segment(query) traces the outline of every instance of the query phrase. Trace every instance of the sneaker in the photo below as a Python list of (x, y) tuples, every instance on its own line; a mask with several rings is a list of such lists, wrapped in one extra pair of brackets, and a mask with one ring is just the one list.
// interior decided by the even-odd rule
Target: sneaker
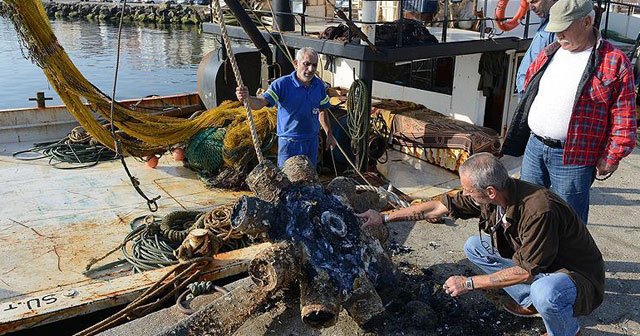
[(527, 307), (523, 307), (511, 300), (503, 304), (503, 309), (508, 312), (516, 316), (529, 318), (532, 317), (541, 317), (533, 305)]

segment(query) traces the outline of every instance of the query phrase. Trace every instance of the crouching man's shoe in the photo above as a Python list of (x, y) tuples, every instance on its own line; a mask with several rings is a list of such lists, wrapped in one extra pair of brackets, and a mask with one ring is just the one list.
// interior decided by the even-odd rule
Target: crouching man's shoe
[(523, 307), (511, 300), (503, 305), (504, 310), (516, 316), (529, 318), (532, 317), (542, 317), (538, 313), (534, 306), (532, 305), (528, 307)]

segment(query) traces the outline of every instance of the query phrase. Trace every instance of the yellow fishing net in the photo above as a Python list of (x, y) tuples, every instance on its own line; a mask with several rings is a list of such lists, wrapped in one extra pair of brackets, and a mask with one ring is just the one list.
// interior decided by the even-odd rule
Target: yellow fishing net
[[(115, 135), (125, 153), (139, 156), (164, 149), (171, 145), (187, 140), (201, 129), (208, 127), (220, 127), (232, 125), (232, 129), (227, 128), (227, 136), (224, 142), (225, 151), (252, 147), (247, 123), (239, 123), (246, 120), (245, 109), (237, 102), (225, 102), (215, 108), (211, 109), (192, 119), (186, 119), (150, 114), (143, 111), (129, 109), (115, 101), (112, 115), (111, 98), (93, 85), (80, 73), (57, 40), (53, 32), (41, 0), (4, 0), (8, 8), (8, 16), (14, 24), (21, 39), (23, 50), (27, 50), (29, 58), (41, 68), (51, 84), (66, 105), (67, 109), (90, 134), (101, 143), (115, 151), (115, 142), (109, 128), (102, 125), (97, 118), (112, 120), (118, 131)], [(274, 109), (264, 108), (253, 112), (254, 121), (260, 138), (265, 139), (275, 127), (276, 117)], [(225, 156), (225, 161), (229, 163), (229, 158)]]

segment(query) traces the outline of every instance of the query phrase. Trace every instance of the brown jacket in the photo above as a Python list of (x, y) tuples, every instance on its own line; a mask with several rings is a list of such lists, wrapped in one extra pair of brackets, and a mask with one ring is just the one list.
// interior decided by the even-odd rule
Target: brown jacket
[[(523, 181), (511, 179), (509, 183), (507, 198), (509, 202), (505, 212), (506, 225), (498, 225), (495, 235), (497, 250), (502, 257), (512, 259), (515, 264), (530, 272), (534, 276), (540, 273), (565, 272), (572, 278), (577, 288), (577, 296), (574, 308), (574, 315), (587, 315), (601, 304), (604, 294), (604, 262), (600, 252), (588, 230), (575, 213), (562, 199), (547, 189)], [(496, 205), (478, 205), (469, 197), (460, 192), (454, 195), (443, 197), (442, 202), (450, 211), (451, 216), (458, 218), (480, 217), (480, 229), (489, 234), (496, 223)]]

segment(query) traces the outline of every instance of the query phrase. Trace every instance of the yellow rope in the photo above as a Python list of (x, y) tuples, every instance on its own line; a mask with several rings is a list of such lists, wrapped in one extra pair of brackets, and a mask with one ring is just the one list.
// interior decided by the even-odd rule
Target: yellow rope
[[(27, 50), (29, 58), (41, 68), (51, 84), (67, 107), (68, 111), (75, 117), (85, 130), (106, 147), (114, 150), (114, 140), (108, 128), (100, 124), (97, 118), (101, 117), (110, 121), (110, 110), (111, 98), (89, 82), (76, 67), (58, 42), (49, 22), (41, 0), (4, 0), (10, 12), (8, 16), (12, 21), (21, 39), (23, 50)], [(192, 119), (186, 119), (150, 114), (139, 110), (131, 110), (116, 102), (112, 121), (118, 130), (116, 136), (123, 146), (124, 151), (128, 154), (140, 156), (166, 148), (171, 145), (187, 140), (201, 129), (208, 127), (223, 127), (225, 121), (238, 119), (237, 113), (244, 111), (238, 103), (226, 102), (215, 108), (211, 109)], [(260, 128), (261, 135), (265, 138), (275, 125), (275, 110), (266, 108), (255, 112), (256, 123), (268, 129)]]

